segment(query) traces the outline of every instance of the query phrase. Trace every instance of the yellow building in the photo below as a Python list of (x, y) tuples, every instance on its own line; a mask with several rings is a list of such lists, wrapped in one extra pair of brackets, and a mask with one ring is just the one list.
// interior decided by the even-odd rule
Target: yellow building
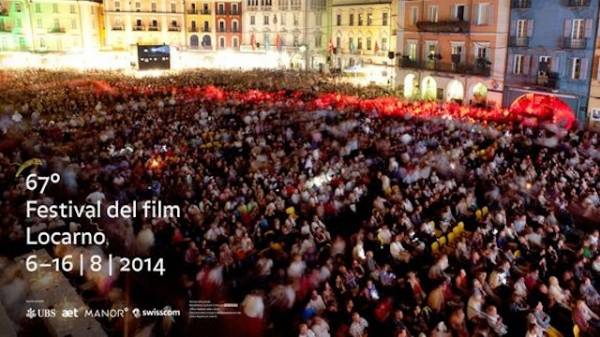
[(215, 26), (214, 28), (215, 19), (214, 2), (208, 1), (192, 0), (186, 3), (185, 13), (186, 29), (186, 42), (188, 47), (194, 49), (212, 50), (215, 46)]
[(389, 58), (391, 52), (395, 58), (395, 48), (397, 31), (395, 25), (397, 0), (333, 0), (331, 14), (331, 35), (331, 39), (334, 47), (333, 67), (363, 75), (370, 78), (366, 81), (373, 82), (390, 81), (393, 70), (393, 60)]
[(47, 52), (76, 52), (97, 50), (101, 47), (103, 38), (102, 9), (100, 3), (92, 1), (58, 0), (41, 0), (21, 1), (2, 0), (0, 7), (0, 50), (9, 51), (19, 50), (24, 51)]
[(104, 0), (104, 6), (106, 33), (106, 45), (108, 49), (121, 50), (128, 49), (137, 44), (165, 44), (176, 47), (185, 47), (186, 33), (184, 27), (185, 20), (184, 15), (184, 0), (126, 0)]

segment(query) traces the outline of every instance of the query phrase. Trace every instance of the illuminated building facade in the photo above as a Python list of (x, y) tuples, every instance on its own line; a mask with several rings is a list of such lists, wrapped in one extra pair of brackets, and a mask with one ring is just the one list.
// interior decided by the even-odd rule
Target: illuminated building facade
[(364, 69), (372, 68), (388, 81), (390, 81), (393, 70), (393, 60), (395, 56), (395, 51), (397, 28), (397, 0), (333, 0), (331, 12), (331, 23), (332, 27), (331, 40), (334, 52), (332, 56), (332, 67), (345, 71), (360, 72)]
[(215, 21), (214, 2), (208, 1), (193, 0), (185, 2), (185, 22), (187, 46), (192, 49), (211, 50), (215, 48)]
[(506, 70), (505, 105), (508, 106), (524, 94), (536, 94), (556, 96), (569, 105), (580, 122), (585, 122), (587, 113), (592, 73), (592, 62), (594, 58), (595, 40), (597, 28), (599, 0), (571, 0), (559, 1), (537, 0), (514, 0), (512, 3), (509, 34), (508, 59)]
[(327, 47), (327, 0), (243, 0), (243, 27), (242, 50), (257, 52), (276, 52), (289, 54), (291, 61), (291, 66), (297, 68), (308, 68), (319, 69), (325, 65), (326, 59), (323, 52)]
[(5, 51), (63, 52), (98, 50), (102, 44), (104, 32), (102, 18), (103, 14), (101, 4), (93, 1), (53, 0), (34, 0), (30, 1), (10, 0), (1, 0), (0, 5), (0, 50)]
[(176, 47), (186, 47), (186, 32), (184, 28), (185, 19), (184, 14), (184, 0), (134, 0), (130, 1), (118, 0), (104, 0), (105, 23), (106, 29), (106, 46), (110, 49), (123, 50), (128, 49), (137, 44), (165, 44)]
[(242, 5), (240, 1), (217, 1), (215, 4), (215, 20), (217, 49), (232, 49), (237, 50), (240, 46), (242, 34)]
[(400, 68), (400, 86), (406, 98), (429, 99), (501, 105), (502, 101), (510, 0), (402, 0), (400, 4), (401, 17), (399, 21), (402, 29), (398, 44), (402, 55), (398, 60)]

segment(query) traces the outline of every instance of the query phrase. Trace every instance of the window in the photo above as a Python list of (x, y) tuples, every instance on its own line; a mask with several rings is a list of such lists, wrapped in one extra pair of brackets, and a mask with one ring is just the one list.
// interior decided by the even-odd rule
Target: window
[(223, 37), (222, 36), (219, 40), (219, 44), (220, 48), (225, 48), (225, 38)]
[(255, 16), (253, 15), (251, 16), (250, 17), (250, 25), (255, 25)]
[(465, 21), (466, 15), (466, 9), (465, 5), (456, 5), (455, 7), (455, 11), (454, 15), (455, 19), (459, 20), (460, 21)]
[(429, 6), (428, 19), (431, 22), (438, 22), (438, 6)]
[(522, 38), (527, 36), (527, 20), (518, 20), (517, 23), (517, 37), (518, 37)]
[(70, 5), (70, 12), (71, 14), (75, 14), (76, 12), (76, 10), (75, 5)]
[(338, 35), (338, 37), (336, 37), (336, 48), (338, 48), (338, 50), (341, 46), (341, 39)]
[(239, 44), (238, 42), (238, 38), (236, 37), (234, 37), (232, 41), (233, 41), (233, 48), (238, 48)]
[(373, 21), (372, 17), (372, 13), (368, 13), (367, 16), (367, 25), (370, 26), (372, 25)]
[(388, 24), (388, 14), (389, 13), (386, 12), (382, 13), (382, 24), (383, 26), (387, 26)]
[(36, 23), (37, 28), (39, 29), (43, 28), (43, 23), (41, 18), (37, 18)]
[(358, 26), (362, 26), (363, 24), (363, 16), (362, 14), (358, 14)]
[(386, 51), (387, 51), (387, 49), (388, 43), (387, 38), (382, 38), (381, 43), (381, 50)]
[(120, 3), (119, 1), (115, 1), (114, 6), (116, 11), (120, 11)]
[(232, 24), (233, 32), (238, 32), (238, 23), (237, 21), (233, 21)]
[(372, 48), (372, 41), (370, 37), (367, 37), (366, 42), (366, 47), (368, 51), (369, 49), (369, 52)]
[(315, 13), (315, 23), (317, 26), (321, 26), (322, 24), (322, 15), (321, 13), (317, 13), (316, 15)]
[(362, 39), (360, 36), (357, 40), (357, 48), (358, 50), (362, 50)]
[(524, 55), (523, 55), (518, 54), (514, 56), (513, 73), (513, 74), (518, 75), (524, 74), (523, 73), (524, 59)]
[(348, 42), (348, 47), (351, 52), (354, 48), (353, 38), (351, 37), (349, 37)]
[(263, 18), (263, 24), (265, 25), (269, 25), (269, 16), (265, 15)]
[(42, 36), (42, 39), (41, 37), (39, 41), (40, 47), (41, 48), (46, 48), (46, 45), (45, 40)]
[(551, 57), (549, 56), (540, 56), (538, 60), (538, 68), (540, 73), (544, 72), (545, 73), (550, 72), (551, 68)]
[[(232, 14), (237, 15), (238, 13), (238, 8), (237, 4), (232, 4)], [(234, 42), (234, 44), (237, 43), (237, 39), (235, 39)], [(235, 46), (233, 47), (238, 47), (236, 46)]]
[[(136, 2), (135, 7), (137, 12), (140, 12), (141, 10), (141, 2)], [(154, 11), (156, 11), (155, 9)]]
[(75, 19), (72, 19), (71, 22), (71, 29), (75, 30), (76, 28), (77, 30), (77, 24)]
[(151, 2), (151, 10), (152, 12), (156, 12), (157, 10), (157, 4), (153, 2), (152, 4)]
[(341, 16), (342, 15), (338, 14), (336, 16), (336, 24), (337, 26), (341, 26)]
[(220, 3), (222, 4), (218, 4), (218, 14), (222, 15), (225, 14), (224, 4)]
[(352, 26), (354, 25), (354, 14), (350, 13), (352, 14), (349, 14), (349, 25)]
[(583, 79), (583, 72), (582, 59), (577, 57), (572, 59), (572, 64), (571, 79), (575, 80), (579, 80)]
[(225, 32), (225, 22), (222, 20), (220, 20), (219, 23), (219, 31), (221, 32)]
[(282, 13), (281, 16), (281, 23), (282, 25), (286, 25), (286, 23), (287, 13)]
[(38, 3), (36, 3), (35, 6), (35, 11), (36, 13), (40, 13), (41, 11), (41, 5)]
[(411, 60), (415, 61), (417, 58), (417, 45), (416, 41), (409, 41), (408, 43), (407, 50), (407, 54), (410, 60)]
[(411, 21), (410, 21), (412, 25), (415, 25), (418, 21), (418, 7), (411, 7)]
[(60, 23), (58, 18), (55, 18), (53, 21), (53, 28), (57, 30), (60, 28)]
[(321, 34), (316, 34), (315, 37), (315, 48), (321, 48), (322, 41)]
[(584, 38), (585, 32), (585, 24), (583, 19), (575, 19), (572, 21), (572, 25), (571, 38), (574, 40), (580, 40)]
[(176, 13), (176, 5), (175, 3), (171, 3), (170, 5), (171, 11), (172, 13)]
[[(53, 4), (52, 9), (53, 7), (53, 13), (58, 13), (58, 4)], [(21, 11), (19, 10), (18, 10), (16, 11)], [(20, 9), (20, 4), (19, 7)]]
[(294, 13), (293, 16), (293, 24), (294, 26), (298, 26), (299, 24), (299, 19), (298, 15)]
[[(21, 4), (19, 3), (15, 3), (15, 11), (17, 12), (21, 12), (22, 10)], [(53, 4), (53, 8), (57, 8), (57, 4)], [(56, 9), (55, 14), (57, 11)]]
[(478, 5), (477, 18), (477, 24), (480, 25), (486, 25), (490, 23), (489, 17), (490, 13), (490, 4), (486, 3), (482, 3)]
[(488, 59), (488, 47), (486, 46), (477, 45), (476, 48), (476, 55), (475, 53), (476, 58), (481, 59)]

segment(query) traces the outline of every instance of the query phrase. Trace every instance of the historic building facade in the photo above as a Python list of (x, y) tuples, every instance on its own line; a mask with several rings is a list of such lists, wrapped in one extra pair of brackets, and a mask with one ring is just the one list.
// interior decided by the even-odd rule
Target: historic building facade
[(102, 45), (104, 32), (102, 19), (103, 13), (101, 5), (97, 2), (91, 1), (51, 0), (34, 0), (30, 1), (12, 0), (1, 0), (0, 5), (0, 50), (7, 51), (60, 52), (72, 52), (98, 50)]
[(592, 73), (592, 61), (594, 57), (595, 39), (598, 22), (598, 0), (568, 0), (562, 1), (514, 0), (511, 4), (511, 14), (508, 51), (508, 61), (506, 70), (505, 105), (510, 106), (516, 99), (525, 94), (554, 95), (569, 105), (581, 123), (586, 120)]
[(216, 35), (214, 22), (215, 22), (214, 2), (210, 1), (202, 1), (196, 0), (194, 1), (186, 1), (185, 4), (186, 8), (184, 13), (185, 21), (187, 46), (191, 49), (212, 50), (215, 46), (215, 39)]
[(501, 105), (502, 99), (509, 14), (509, 0), (403, 0), (400, 4), (401, 17), (399, 21), (401, 29), (398, 45), (402, 55), (399, 59), (400, 73), (400, 85), (406, 98), (429, 99)]
[(106, 46), (110, 49), (117, 50), (121, 49), (126, 50), (137, 44), (165, 44), (176, 47), (186, 47), (186, 31), (184, 27), (185, 21), (183, 0), (134, 0), (130, 1), (118, 0), (104, 0), (105, 23), (106, 29)]

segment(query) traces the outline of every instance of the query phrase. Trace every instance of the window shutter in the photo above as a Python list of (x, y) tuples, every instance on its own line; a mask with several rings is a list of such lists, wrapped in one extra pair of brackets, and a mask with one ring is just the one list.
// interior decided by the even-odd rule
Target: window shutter
[(514, 62), (515, 56), (514, 54), (510, 54), (508, 58), (507, 70), (507, 74), (508, 73), (514, 74)]
[(590, 19), (586, 19), (585, 22), (585, 38), (592, 38), (593, 36), (593, 21)]
[(581, 61), (581, 75), (580, 79), (582, 80), (586, 80), (588, 77), (589, 60), (586, 58), (582, 58)]
[(527, 35), (528, 37), (532, 37), (533, 35), (534, 24), (534, 20), (527, 20)]
[(455, 19), (458, 19), (457, 12), (457, 5), (451, 5), (451, 9), (450, 7), (451, 13), (451, 17)]
[(465, 6), (464, 9), (464, 17), (465, 21), (469, 22), (470, 16), (470, 10), (469, 6)]
[(510, 24), (510, 36), (516, 36), (516, 30), (517, 22), (516, 20), (512, 20)]
[(564, 21), (564, 27), (563, 36), (568, 38), (569, 37), (570, 37), (571, 32), (572, 20), (568, 19)]
[(484, 24), (484, 20), (485, 21), (483, 17), (479, 15), (480, 9), (481, 4), (475, 4), (473, 10), (474, 20), (473, 20), (475, 24), (480, 25)]
[(523, 73), (524, 75), (528, 75), (530, 74), (531, 60), (531, 55), (525, 55), (523, 58)]
[(490, 25), (494, 24), (494, 14), (493, 5), (491, 4), (490, 3), (487, 7), (486, 20), (488, 25)]
[(560, 57), (556, 56), (551, 58), (551, 71), (555, 73), (558, 73), (559, 71), (559, 65)]

